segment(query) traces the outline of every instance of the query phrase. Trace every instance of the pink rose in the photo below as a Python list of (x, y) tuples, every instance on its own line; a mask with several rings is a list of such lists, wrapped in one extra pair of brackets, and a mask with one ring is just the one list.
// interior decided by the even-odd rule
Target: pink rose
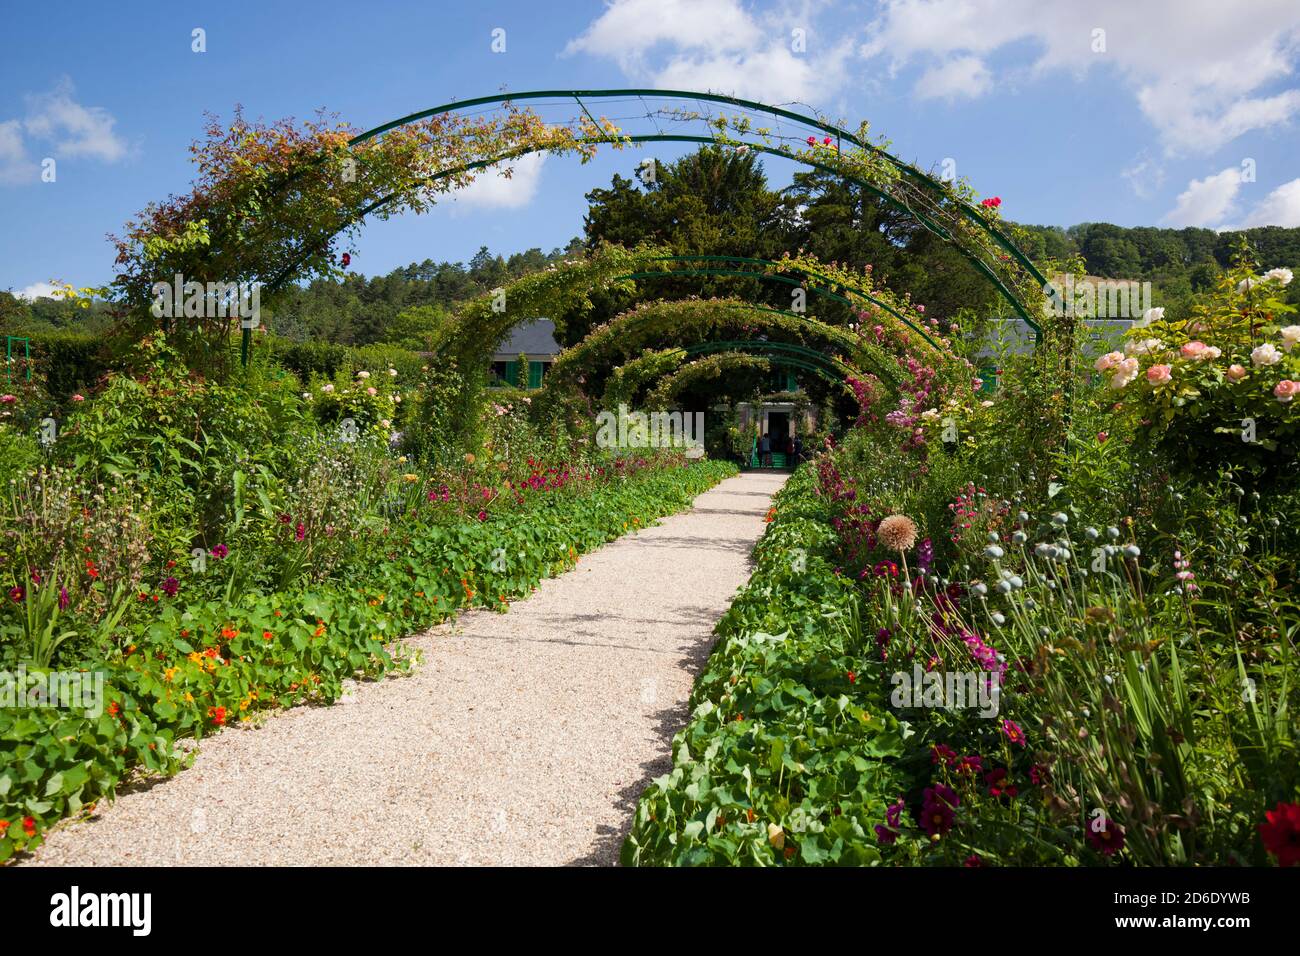
[(1113, 351), (1100, 356), (1095, 363), (1095, 369), (1099, 372), (1107, 372), (1116, 367), (1124, 358), (1123, 352)]
[(1180, 350), (1183, 357), (1189, 359), (1199, 361), (1216, 358), (1221, 355), (1221, 351), (1216, 347), (1208, 346), (1200, 341), (1191, 341), (1182, 345)]
[(1244, 379), (1247, 375), (1247, 370), (1239, 364), (1233, 364), (1226, 370), (1226, 378), (1233, 383), (1238, 383)]
[(0, 397), (0, 403), (7, 404), (11, 404), (17, 402), (16, 396), (10, 394), (6, 394)]
[(1300, 393), (1300, 383), (1290, 380), (1283, 379), (1277, 383), (1273, 391), (1275, 396), (1280, 403), (1287, 403), (1291, 402), (1297, 393)]
[(1160, 384), (1171, 380), (1171, 369), (1170, 365), (1158, 364), (1150, 367), (1147, 371), (1146, 376), (1149, 383), (1154, 384)]
[(81, 402), (85, 400), (83, 395), (79, 394), (74, 394), (71, 398), (73, 402)]

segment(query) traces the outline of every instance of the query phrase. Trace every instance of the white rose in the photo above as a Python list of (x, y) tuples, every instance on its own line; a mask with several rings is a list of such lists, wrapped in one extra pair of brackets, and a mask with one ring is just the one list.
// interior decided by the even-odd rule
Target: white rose
[(1110, 388), (1116, 390), (1122, 389), (1136, 379), (1140, 369), (1140, 363), (1136, 357), (1130, 357), (1122, 360), (1115, 368), (1115, 372), (1109, 383)]
[(396, 369), (392, 368), (388, 368), (387, 372), (390, 377), (396, 377), (398, 373)]
[(364, 380), (370, 378), (370, 372), (363, 370), (357, 372), (357, 377)]
[(1240, 280), (1235, 290), (1239, 293), (1244, 293), (1254, 286), (1258, 280), (1251, 278)]
[(1290, 352), (1300, 341), (1300, 325), (1294, 325), (1285, 327), (1280, 330), (1283, 351)]
[(321, 390), (326, 393), (331, 393), (334, 391), (334, 387), (332, 383), (328, 383), (322, 386)]
[(1293, 272), (1289, 269), (1280, 267), (1272, 269), (1265, 273), (1264, 277), (1266, 280), (1270, 279), (1278, 281), (1283, 286), (1287, 285), (1293, 280)]
[(1270, 343), (1265, 343), (1255, 348), (1251, 353), (1251, 361), (1256, 366), (1270, 366), (1276, 364), (1281, 361), (1282, 355), (1275, 346)]
[(1159, 321), (1163, 320), (1165, 309), (1162, 307), (1155, 307), (1146, 310), (1141, 318), (1132, 324), (1132, 328), (1140, 328), (1145, 327), (1153, 321)]
[(302, 393), (302, 398), (308, 400), (312, 399), (311, 398), (311, 393), (307, 392), (303, 392), (305, 393)]
[(1158, 339), (1150, 338), (1145, 340), (1130, 341), (1126, 346), (1125, 351), (1130, 356), (1149, 354), (1162, 348), (1162, 342)]

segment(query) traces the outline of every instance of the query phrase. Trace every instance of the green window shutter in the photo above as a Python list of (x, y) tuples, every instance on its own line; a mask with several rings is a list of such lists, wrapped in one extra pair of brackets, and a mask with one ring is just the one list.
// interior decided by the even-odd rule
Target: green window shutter
[(517, 375), (518, 365), (517, 361), (507, 361), (505, 364), (505, 380), (507, 384), (513, 386), (517, 380)]
[(536, 389), (541, 387), (543, 372), (543, 362), (539, 361), (529, 361), (529, 370), (528, 387), (531, 389)]

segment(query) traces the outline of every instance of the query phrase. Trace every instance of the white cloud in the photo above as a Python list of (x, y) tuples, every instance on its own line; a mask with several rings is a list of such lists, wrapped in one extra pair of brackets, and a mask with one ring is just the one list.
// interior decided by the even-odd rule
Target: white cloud
[(102, 107), (88, 107), (76, 102), (72, 81), (65, 76), (50, 92), (25, 95), (26, 115), (21, 119), (16, 118), (0, 121), (0, 183), (11, 184), (34, 181), (38, 178), (39, 164), (29, 156), (29, 142), (45, 155), (57, 158), (89, 158), (109, 163), (120, 161), (128, 155), (128, 144), (114, 130), (116, 119)]
[(1162, 222), (1176, 227), (1195, 226), (1226, 230), (1235, 230), (1268, 225), (1291, 227), (1300, 227), (1300, 177), (1277, 187), (1242, 213), (1235, 212), (1243, 188), (1250, 188), (1243, 181), (1240, 168), (1230, 167), (1202, 180), (1192, 180), (1185, 191), (1179, 195), (1175, 208), (1163, 218)]
[(501, 175), (501, 167), (490, 167), (479, 171), (476, 179), (467, 186), (450, 194), (450, 199), (458, 207), (485, 209), (515, 209), (524, 207), (532, 202), (540, 187), (541, 173), (546, 157), (543, 153), (531, 153), (511, 162), (508, 167), (513, 173), (508, 177)]
[(1144, 150), (1134, 161), (1132, 165), (1122, 171), (1121, 175), (1129, 184), (1135, 195), (1142, 199), (1150, 199), (1162, 186), (1165, 180), (1165, 169), (1159, 162), (1151, 158)]
[[(1087, 4), (1019, 0), (886, 0), (882, 16), (868, 27), (868, 38), (860, 50), (866, 57), (888, 59), (891, 70), (933, 59), (974, 59), (991, 72), (981, 91), (993, 89), (997, 79), (1028, 71), (1032, 76), (1059, 69), (1079, 76), (1095, 67), (1114, 70), (1132, 91), (1141, 110), (1158, 131), (1168, 152), (1212, 151), (1247, 131), (1279, 125), (1300, 114), (1300, 89), (1269, 90), (1269, 86), (1292, 80), (1300, 50), (1300, 5), (1293, 0), (1253, 0), (1249, 9), (1219, 0), (1092, 0)], [(1003, 69), (1003, 77), (992, 76), (991, 55), (1015, 44), (1006, 54), (1022, 57), (1022, 62)], [(933, 68), (918, 81), (916, 93), (924, 96), (936, 81)], [(1034, 53), (1021, 52), (1027, 40)], [(970, 63), (962, 68), (979, 74)]]
[(50, 93), (27, 95), (26, 100), (29, 112), (25, 125), (27, 132), (35, 138), (53, 141), (57, 157), (89, 157), (112, 163), (120, 160), (127, 155), (127, 143), (112, 130), (117, 120), (102, 107), (86, 107), (73, 100), (75, 91), (70, 78), (64, 77)]
[(1300, 177), (1278, 187), (1248, 210), (1239, 224), (1223, 227), (1236, 229), (1270, 225), (1286, 227), (1300, 227)]
[(27, 154), (20, 121), (16, 120), (0, 121), (0, 184), (13, 184), (28, 181), (36, 177), (36, 167)]
[(992, 75), (980, 58), (973, 56), (958, 56), (941, 65), (927, 70), (917, 82), (915, 88), (916, 95), (922, 98), (945, 98), (950, 99), (978, 97), (986, 93), (992, 84)]
[(52, 297), (57, 287), (47, 282), (36, 282), (22, 289), (15, 293), (18, 298), (30, 301), (43, 297)]
[(1173, 227), (1186, 227), (1191, 226), (1208, 227), (1221, 222), (1230, 209), (1242, 182), (1241, 170), (1236, 167), (1230, 167), (1218, 173), (1201, 180), (1192, 180), (1185, 191), (1179, 195), (1174, 209), (1164, 216), (1161, 221)]
[[(846, 36), (828, 47), (818, 42), (807, 6), (799, 13), (751, 14), (736, 0), (614, 0), (586, 31), (567, 45), (564, 54), (584, 53), (613, 60), (633, 81), (656, 88), (710, 91), (774, 103), (819, 99), (839, 90), (848, 78), (844, 67), (854, 48), (854, 41)], [(803, 30), (804, 49), (796, 52), (794, 30)]]

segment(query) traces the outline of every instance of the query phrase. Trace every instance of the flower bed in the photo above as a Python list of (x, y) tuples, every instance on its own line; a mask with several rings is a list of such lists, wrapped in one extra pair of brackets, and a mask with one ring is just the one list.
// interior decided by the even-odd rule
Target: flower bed
[(518, 504), (513, 513), (489, 520), (433, 521), (395, 525), (373, 561), (336, 580), (287, 592), (252, 592), (226, 600), (157, 600), (154, 614), (136, 614), (127, 634), (116, 634), (121, 650), (104, 661), (106, 706), (102, 714), (39, 707), (0, 709), (0, 860), (38, 845), (47, 826), (110, 795), (129, 774), (175, 773), (184, 762), (175, 742), (253, 718), (259, 710), (337, 699), (346, 678), (373, 678), (412, 665), (397, 639), (475, 605), (504, 610), (510, 600), (526, 595), (540, 579), (571, 566), (578, 555), (685, 506), (697, 495), (734, 471), (734, 466), (709, 461), (691, 464), (642, 462), (592, 477), (577, 492)]

